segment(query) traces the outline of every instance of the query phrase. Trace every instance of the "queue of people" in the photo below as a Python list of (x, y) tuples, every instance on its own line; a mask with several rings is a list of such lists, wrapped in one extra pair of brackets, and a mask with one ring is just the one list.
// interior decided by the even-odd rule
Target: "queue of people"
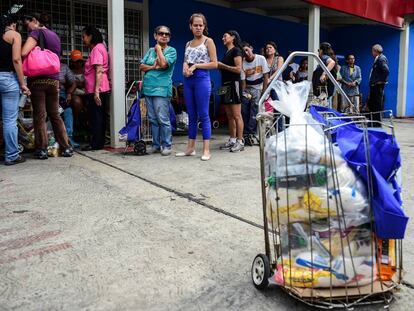
[[(1, 22), (0, 61), (0, 90), (3, 118), (3, 131), (5, 146), (5, 165), (12, 165), (26, 161), (18, 152), (16, 124), (20, 94), (30, 95), (33, 109), (35, 140), (35, 157), (44, 160), (48, 158), (47, 147), (48, 142), (46, 118), (50, 120), (56, 140), (59, 144), (62, 157), (72, 157), (74, 147), (79, 147), (73, 136), (74, 123), (77, 124), (81, 110), (87, 106), (91, 136), (90, 143), (82, 150), (98, 150), (104, 148), (109, 100), (111, 88), (108, 74), (109, 68), (109, 56), (100, 31), (91, 25), (82, 30), (82, 42), (90, 51), (86, 62), (80, 50), (71, 51), (69, 67), (62, 61), (60, 72), (37, 76), (31, 76), (25, 81), (22, 62), (38, 45), (44, 47), (59, 57), (61, 53), (60, 38), (50, 27), (49, 15), (35, 13), (22, 18), (29, 36), (23, 46), (21, 37), (17, 30), (17, 20), (11, 16), (2, 18)], [(210, 159), (211, 120), (209, 114), (209, 107), (212, 88), (209, 71), (217, 69), (221, 72), (222, 83), (218, 93), (227, 116), (229, 127), (229, 138), (220, 148), (234, 153), (243, 151), (246, 145), (251, 147), (257, 140), (257, 122), (258, 102), (263, 92), (280, 71), (284, 61), (274, 41), (267, 41), (260, 54), (256, 54), (251, 44), (242, 40), (237, 30), (228, 30), (223, 34), (222, 41), (226, 51), (219, 62), (214, 41), (208, 34), (207, 19), (202, 13), (194, 13), (189, 20), (189, 30), (194, 38), (186, 43), (182, 71), (184, 78), (184, 98), (189, 119), (188, 142), (184, 151), (175, 153), (177, 157), (196, 156), (197, 125), (201, 125), (203, 144), (201, 160), (206, 161)], [(138, 67), (143, 73), (142, 94), (145, 98), (153, 139), (150, 154), (159, 153), (164, 156), (172, 154), (172, 134), (169, 113), (169, 107), (172, 94), (172, 76), (177, 59), (177, 50), (170, 45), (171, 31), (168, 26), (160, 25), (154, 31), (155, 44), (146, 53)], [(347, 54), (345, 66), (340, 67), (331, 45), (327, 42), (322, 42), (319, 49), (319, 56), (330, 72), (340, 83), (354, 106), (359, 106), (359, 86), (362, 80), (361, 70), (355, 63), (355, 55)], [(367, 106), (371, 112), (383, 110), (383, 91), (389, 75), (388, 63), (379, 44), (372, 47), (372, 54), (375, 58), (370, 77), (370, 94)], [(308, 65), (306, 57), (297, 64), (292, 61), (286, 70), (278, 76), (280, 80), (298, 82), (308, 79)], [(317, 96), (323, 86), (326, 90), (329, 102), (336, 88), (319, 65), (313, 75), (313, 92)], [(58, 108), (63, 108), (63, 119)]]
[(44, 61), (46, 66), (53, 62), (53, 54), (58, 60), (61, 55), (61, 44), (59, 36), (50, 28), (50, 17), (46, 14), (35, 13), (25, 15), (22, 21), (28, 32), (27, 40), (22, 45), (22, 39), (17, 30), (18, 19), (13, 15), (1, 16), (0, 67), (0, 89), (5, 150), (5, 165), (11, 165), (24, 162), (25, 158), (19, 154), (17, 119), (21, 95), (30, 96), (33, 113), (33, 121), (35, 150), (34, 154), (35, 158), (43, 160), (48, 159), (48, 137), (46, 119), (50, 121), (55, 139), (59, 145), (62, 157), (72, 157), (73, 149), (80, 146), (74, 141), (73, 134), (74, 120), (78, 119), (82, 107), (86, 104), (90, 118), (89, 123), (91, 134), (90, 144), (84, 150), (95, 150), (102, 149), (105, 143), (106, 113), (108, 105), (110, 88), (108, 75), (109, 65), (109, 56), (101, 34), (98, 29), (92, 26), (85, 27), (82, 32), (82, 40), (85, 46), (90, 49), (90, 54), (85, 63), (82, 53), (78, 50), (72, 51), (70, 69), (63, 60), (58, 66), (59, 70), (55, 71), (47, 66), (42, 74), (28, 74), (25, 80), (23, 67), (28, 71), (31, 65), (26, 58), (39, 47), (46, 50), (51, 59), (38, 59), (39, 64)]

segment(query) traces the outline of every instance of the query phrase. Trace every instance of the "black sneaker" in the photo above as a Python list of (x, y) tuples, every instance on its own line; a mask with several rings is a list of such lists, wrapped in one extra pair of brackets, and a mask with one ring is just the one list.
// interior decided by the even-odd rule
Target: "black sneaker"
[(48, 159), (48, 155), (47, 151), (43, 149), (40, 149), (35, 151), (34, 156), (38, 159), (39, 159), (43, 160)]
[(243, 139), (244, 139), (244, 145), (247, 146), (253, 146), (254, 141), (253, 140), (251, 136), (252, 135), (245, 135)]
[(9, 166), (25, 162), (26, 160), (23, 156), (19, 155), (15, 160), (9, 161), (5, 161), (4, 165)]
[(73, 149), (72, 148), (68, 148), (64, 150), (61, 155), (64, 157), (72, 157), (74, 152), (73, 153)]

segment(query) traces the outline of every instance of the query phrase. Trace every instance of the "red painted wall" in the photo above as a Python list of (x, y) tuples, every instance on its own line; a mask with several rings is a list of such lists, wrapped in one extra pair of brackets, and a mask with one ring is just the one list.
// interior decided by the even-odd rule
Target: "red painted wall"
[(342, 1), (334, 0), (303, 0), (309, 3), (332, 9), (361, 17), (397, 27), (403, 27), (403, 15), (410, 13), (414, 13), (414, 0), (340, 0)]

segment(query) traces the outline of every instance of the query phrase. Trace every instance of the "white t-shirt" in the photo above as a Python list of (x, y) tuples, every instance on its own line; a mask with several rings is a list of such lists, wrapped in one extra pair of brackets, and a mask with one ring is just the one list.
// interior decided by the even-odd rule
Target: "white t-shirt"
[(246, 59), (243, 60), (241, 74), (241, 80), (246, 80), (246, 85), (258, 89), (262, 89), (263, 85), (263, 78), (264, 74), (269, 73), (270, 69), (269, 68), (266, 60), (264, 56), (256, 54), (254, 54), (254, 58), (252, 62), (247, 62)]

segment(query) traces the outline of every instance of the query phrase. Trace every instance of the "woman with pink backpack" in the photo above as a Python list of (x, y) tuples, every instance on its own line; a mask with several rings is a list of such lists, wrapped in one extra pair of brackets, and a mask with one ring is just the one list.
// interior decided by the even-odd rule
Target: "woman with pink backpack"
[[(70, 158), (73, 154), (73, 149), (70, 147), (64, 123), (59, 112), (59, 75), (60, 67), (59, 56), (61, 52), (61, 45), (60, 40), (57, 34), (49, 28), (50, 20), (49, 15), (45, 14), (34, 13), (29, 15), (24, 16), (23, 21), (29, 32), (29, 36), (22, 49), (22, 57), (24, 58), (23, 67), (26, 76), (28, 76), (28, 84), (32, 94), (31, 98), (33, 109), (33, 115), (35, 139), (35, 157), (43, 160), (48, 158), (47, 148), (48, 146), (48, 139), (46, 123), (46, 117), (49, 117), (56, 140), (59, 144), (62, 156)], [(38, 63), (56, 65), (46, 69), (42, 74), (37, 67)], [(31, 61), (30, 53), (36, 53), (37, 56)], [(40, 50), (35, 48), (39, 46)], [(57, 60), (57, 64), (53, 64)]]

